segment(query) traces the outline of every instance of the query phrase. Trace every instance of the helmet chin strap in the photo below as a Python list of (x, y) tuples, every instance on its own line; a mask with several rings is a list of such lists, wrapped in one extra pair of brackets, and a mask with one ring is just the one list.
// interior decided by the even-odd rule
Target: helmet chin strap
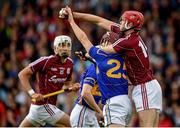
[(123, 33), (129, 30), (136, 28), (138, 25), (137, 26), (133, 26), (129, 28), (128, 26), (128, 22), (126, 20), (125, 25), (125, 27), (126, 29), (122, 31)]
[(127, 19), (125, 23), (125, 28), (128, 29), (129, 29)]

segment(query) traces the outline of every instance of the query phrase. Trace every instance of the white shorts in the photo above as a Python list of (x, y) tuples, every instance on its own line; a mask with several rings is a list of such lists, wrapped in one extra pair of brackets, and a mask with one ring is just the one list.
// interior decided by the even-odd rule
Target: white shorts
[(50, 104), (38, 105), (31, 104), (29, 112), (27, 116), (26, 115), (26, 119), (30, 122), (35, 126), (39, 125), (43, 126), (47, 123), (53, 125), (55, 125), (57, 121), (59, 121), (65, 113), (55, 106)]
[(95, 113), (96, 112), (82, 105), (76, 104), (72, 111), (70, 115), (70, 119), (71, 127), (99, 127), (99, 126)]
[(158, 109), (156, 110), (161, 111), (162, 109), (162, 91), (160, 86), (157, 80), (153, 79), (155, 80), (152, 80), (144, 84), (139, 85), (135, 86), (134, 87), (132, 93), (132, 98), (135, 104), (136, 108), (136, 110), (137, 112), (150, 109)]
[(103, 110), (104, 120), (105, 126), (107, 126), (111, 124), (119, 124), (125, 126), (127, 126), (131, 118), (132, 112), (132, 104), (128, 96), (129, 95), (118, 95), (120, 96), (116, 96), (111, 98), (106, 101), (106, 106), (105, 104)]

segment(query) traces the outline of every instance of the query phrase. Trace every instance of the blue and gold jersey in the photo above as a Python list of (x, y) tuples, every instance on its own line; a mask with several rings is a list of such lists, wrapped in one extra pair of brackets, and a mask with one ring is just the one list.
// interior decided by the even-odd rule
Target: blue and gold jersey
[[(99, 90), (99, 88), (97, 84), (96, 70), (96, 66), (93, 64), (91, 64), (82, 75), (81, 77), (81, 81), (80, 83), (81, 85), (80, 90), (80, 94), (81, 94), (83, 87), (84, 84), (88, 84), (88, 85), (92, 86), (91, 92), (94, 98), (96, 103), (98, 104), (100, 102), (101, 98), (101, 94)], [(82, 102), (81, 103), (81, 104), (91, 109), (92, 109), (85, 101), (81, 96), (82, 95), (79, 95), (77, 101), (76, 99), (76, 103)]]
[(127, 76), (126, 71), (125, 62), (124, 64), (124, 59), (120, 58), (121, 57), (117, 54), (108, 54), (103, 51), (99, 48), (95, 47), (91, 47), (89, 54), (96, 62), (97, 67), (96, 65), (97, 82), (102, 95), (102, 98), (106, 100), (114, 96), (120, 95), (124, 95), (128, 94), (128, 82), (126, 76)]

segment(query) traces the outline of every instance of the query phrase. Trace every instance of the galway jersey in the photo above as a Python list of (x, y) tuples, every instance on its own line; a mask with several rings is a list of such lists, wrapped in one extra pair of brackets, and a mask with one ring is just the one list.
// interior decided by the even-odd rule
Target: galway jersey
[[(50, 55), (52, 56), (42, 57), (35, 61), (30, 64), (29, 65), (34, 74), (35, 72), (37, 76), (37, 86), (35, 86), (35, 92), (45, 95), (62, 89), (63, 84), (71, 80), (71, 77), (73, 69), (73, 61), (69, 58), (68, 57), (65, 63), (63, 63), (61, 62), (61, 58), (57, 55)], [(57, 96), (52, 96), (48, 98), (46, 98), (42, 101), (38, 101), (33, 104), (35, 104), (39, 105), (44, 104), (51, 104), (55, 105), (56, 104)]]
[(103, 51), (99, 48), (93, 46), (93, 47), (90, 48), (89, 54), (96, 62), (96, 68), (97, 82), (102, 95), (102, 99), (106, 100), (112, 97), (119, 95), (127, 95), (128, 93), (128, 82), (126, 76), (127, 76), (126, 71), (126, 67), (123, 59), (117, 54), (108, 54)]
[[(125, 55), (125, 61), (129, 78), (133, 85), (135, 85), (142, 84), (151, 80), (154, 79), (153, 73), (151, 69), (150, 68), (149, 60), (149, 56), (147, 52), (147, 48), (146, 45), (138, 34), (139, 33), (135, 32), (123, 37), (119, 38), (116, 42), (113, 43), (113, 47), (116, 52), (121, 54)], [(118, 25), (112, 25), (111, 28), (112, 31), (120, 34), (120, 30)]]
[[(96, 71), (95, 64), (91, 64), (85, 71), (82, 75), (81, 78), (80, 83), (81, 85), (80, 90), (80, 94), (82, 93), (82, 91), (84, 84), (88, 84), (88, 85), (92, 86), (91, 92), (94, 98), (96, 103), (98, 104), (100, 102), (101, 98), (101, 94), (99, 90), (99, 88), (97, 84)], [(82, 95), (80, 95), (79, 95), (75, 103), (78, 103), (83, 105), (91, 109), (92, 109), (81, 96)]]

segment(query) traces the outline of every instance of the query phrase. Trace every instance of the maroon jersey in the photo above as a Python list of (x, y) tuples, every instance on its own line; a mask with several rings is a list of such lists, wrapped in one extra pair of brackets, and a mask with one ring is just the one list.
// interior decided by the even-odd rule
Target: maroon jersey
[[(71, 76), (73, 69), (73, 63), (71, 59), (69, 57), (65, 63), (63, 63), (61, 62), (61, 58), (57, 55), (51, 55), (53, 56), (43, 57), (42, 57), (34, 62), (31, 63), (30, 66), (33, 72), (37, 74), (37, 86), (39, 87), (38, 90), (35, 91), (44, 95), (51, 93), (56, 91), (61, 90), (64, 83), (71, 80)], [(44, 101), (39, 101), (33, 104), (47, 104), (47, 103), (55, 105), (56, 104), (57, 96), (54, 96), (44, 99)]]
[[(141, 84), (149, 81), (153, 79), (154, 79), (152, 71), (150, 68), (149, 61), (149, 57), (147, 52), (147, 48), (140, 36), (139, 36), (137, 32), (135, 32), (130, 34), (125, 37), (119, 38), (113, 45), (113, 47), (117, 53), (123, 53), (121, 54), (125, 55), (125, 61), (129, 78), (133, 85)], [(120, 31), (119, 26), (115, 25), (112, 25), (111, 28), (112, 31), (116, 33), (120, 33)]]

